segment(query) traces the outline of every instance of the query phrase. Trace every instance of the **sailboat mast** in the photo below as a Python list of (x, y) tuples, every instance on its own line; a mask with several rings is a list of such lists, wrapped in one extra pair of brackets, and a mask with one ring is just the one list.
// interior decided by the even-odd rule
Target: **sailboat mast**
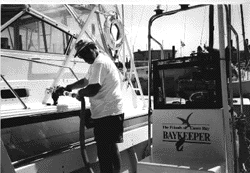
[(209, 48), (213, 49), (211, 48), (213, 48), (214, 40), (214, 7), (215, 6), (211, 5), (209, 7)]
[(247, 65), (248, 60), (247, 59), (247, 48), (245, 36), (245, 32), (244, 19), (243, 9), (243, 5), (242, 4), (240, 5), (241, 17), (242, 28), (242, 32), (244, 47), (244, 56), (245, 62)]
[[(123, 72), (124, 76), (127, 70), (126, 67), (125, 63), (126, 65), (126, 59), (127, 61), (125, 51), (125, 44), (123, 44), (122, 48), (123, 52), (123, 56), (122, 60), (123, 66)], [(121, 29), (125, 30), (124, 26), (125, 24), (125, 18), (124, 9), (124, 5), (123, 4), (121, 5), (122, 9), (122, 18), (123, 28)], [(125, 34), (123, 39), (124, 41), (125, 38)]]

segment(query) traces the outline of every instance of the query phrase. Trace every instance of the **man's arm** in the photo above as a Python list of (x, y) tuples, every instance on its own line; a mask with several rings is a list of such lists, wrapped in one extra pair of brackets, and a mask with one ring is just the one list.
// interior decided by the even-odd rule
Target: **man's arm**
[(96, 84), (91, 84), (87, 86), (88, 87), (82, 89), (78, 91), (78, 97), (80, 98), (85, 96), (88, 97), (92, 97), (96, 95), (99, 91), (101, 87), (102, 86), (98, 83)]
[(70, 84), (66, 86), (66, 89), (71, 90), (82, 88), (83, 88), (88, 85), (88, 80), (86, 78), (82, 78), (84, 79), (81, 79), (77, 81), (74, 83)]
[(104, 64), (98, 63), (94, 64), (93, 64), (88, 77), (88, 85), (84, 88), (78, 91), (78, 100), (85, 96), (88, 97), (92, 97), (96, 95), (99, 91), (101, 87), (103, 81), (107, 73), (104, 68), (103, 65)]

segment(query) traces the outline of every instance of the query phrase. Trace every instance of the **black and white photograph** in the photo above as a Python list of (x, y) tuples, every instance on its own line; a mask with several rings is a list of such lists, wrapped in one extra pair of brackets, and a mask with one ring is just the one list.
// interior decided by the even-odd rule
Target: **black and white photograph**
[(0, 68), (1, 72), (0, 85), (1, 155), (1, 173), (8, 173), (250, 173), (250, 0), (216, 0), (176, 1), (172, 0), (140, 1), (131, 0), (125, 1), (78, 0), (66, 1), (24, 1), (2, 0), (1, 5), (1, 31)]

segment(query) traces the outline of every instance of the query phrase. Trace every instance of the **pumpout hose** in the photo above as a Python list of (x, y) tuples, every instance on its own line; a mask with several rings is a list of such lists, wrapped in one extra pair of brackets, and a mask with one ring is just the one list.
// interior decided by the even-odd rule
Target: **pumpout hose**
[(80, 118), (80, 123), (79, 132), (80, 136), (79, 137), (80, 141), (81, 153), (83, 160), (84, 163), (86, 167), (88, 172), (90, 173), (94, 173), (93, 169), (91, 168), (89, 160), (86, 149), (85, 142), (85, 112), (86, 108), (85, 105), (85, 101), (84, 96), (81, 101), (81, 105)]
[[(85, 120), (86, 112), (85, 99), (83, 96), (81, 100), (81, 104), (80, 119), (79, 136), (79, 137), (81, 153), (85, 167), (86, 167), (88, 173), (95, 173), (90, 165), (89, 159), (87, 153), (85, 143)], [(62, 87), (57, 87), (59, 88), (52, 93), (52, 97), (54, 101), (54, 105), (56, 105), (58, 100), (59, 96), (63, 95), (65, 96), (69, 96), (75, 98), (77, 97), (77, 94), (75, 93), (71, 93), (63, 89), (65, 88)]]

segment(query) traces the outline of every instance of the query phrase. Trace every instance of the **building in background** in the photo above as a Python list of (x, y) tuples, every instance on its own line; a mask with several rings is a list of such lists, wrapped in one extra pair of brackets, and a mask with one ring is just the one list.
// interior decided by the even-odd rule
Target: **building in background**
[[(148, 64), (148, 53), (147, 49), (146, 51), (141, 51), (139, 48), (137, 52), (134, 52), (134, 56), (135, 64), (136, 67), (147, 66)], [(162, 50), (164, 51), (164, 59), (174, 59), (175, 57), (176, 51), (174, 46), (173, 45), (173, 49), (166, 49)], [(161, 59), (161, 51), (159, 50), (151, 50), (152, 56), (154, 61), (154, 59)], [(175, 52), (174, 55), (173, 57), (173, 52)]]
[[(141, 86), (142, 86), (142, 90), (144, 94), (144, 95), (148, 95), (148, 52), (147, 50), (145, 51), (138, 50), (137, 52), (134, 52), (134, 57), (136, 69), (137, 71)], [(172, 49), (164, 49), (164, 59), (174, 59), (177, 51), (176, 52), (174, 45)], [(161, 51), (159, 50), (153, 50), (151, 51), (153, 59), (153, 60), (160, 59), (161, 59)]]

